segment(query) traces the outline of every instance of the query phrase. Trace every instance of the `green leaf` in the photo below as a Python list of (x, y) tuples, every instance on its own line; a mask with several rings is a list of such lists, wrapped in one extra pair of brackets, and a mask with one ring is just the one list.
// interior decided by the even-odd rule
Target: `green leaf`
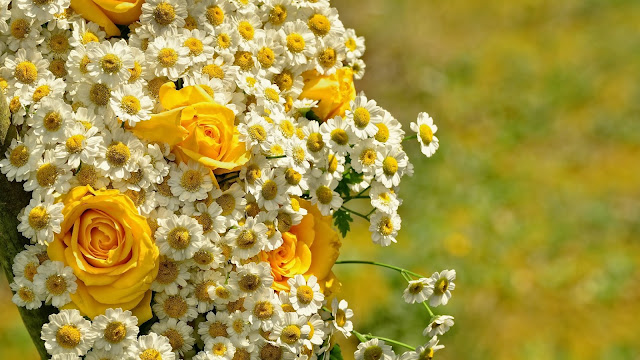
[(321, 123), (323, 122), (322, 119), (317, 116), (313, 111), (314, 110), (309, 110), (305, 115), (305, 116), (308, 120), (312, 120), (317, 121)]
[(351, 225), (350, 225), (353, 220), (349, 212), (342, 209), (339, 209), (333, 213), (334, 221), (335, 225), (341, 233), (342, 237), (345, 237), (350, 230)]
[(343, 360), (343, 357), (341, 349), (339, 345), (340, 344), (335, 344), (331, 350), (330, 353), (330, 360)]

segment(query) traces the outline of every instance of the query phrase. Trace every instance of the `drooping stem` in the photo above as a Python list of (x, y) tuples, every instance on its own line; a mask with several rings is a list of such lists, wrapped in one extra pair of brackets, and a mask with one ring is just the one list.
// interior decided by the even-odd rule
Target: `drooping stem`
[(365, 215), (347, 208), (343, 206), (343, 207), (340, 208), (343, 209), (343, 210), (353, 214), (354, 215), (358, 216), (368, 221), (370, 221), (370, 220), (368, 216), (369, 215)]
[(354, 330), (354, 331), (351, 332), (357, 337), (360, 342), (364, 342), (368, 340), (375, 339), (373, 338), (378, 339), (390, 344), (400, 346), (406, 348), (410, 350), (415, 351), (415, 347), (412, 346), (402, 342), (392, 339), (384, 337), (372, 335), (370, 334), (362, 334)]
[(410, 135), (405, 137), (402, 142), (407, 141), (414, 139), (417, 139), (417, 134), (413, 134), (415, 135)]
[(425, 276), (416, 273), (406, 269), (399, 267), (383, 263), (373, 261), (359, 260), (343, 260), (341, 261), (336, 261), (335, 265), (336, 264), (364, 264), (377, 266), (392, 269), (397, 271), (403, 273), (409, 274), (419, 278), (425, 278)]

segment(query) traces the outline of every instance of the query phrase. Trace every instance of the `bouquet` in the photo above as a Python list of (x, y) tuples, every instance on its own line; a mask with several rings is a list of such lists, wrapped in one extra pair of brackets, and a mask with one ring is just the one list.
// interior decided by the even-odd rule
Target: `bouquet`
[[(3, 152), (0, 169), (8, 181), (20, 183), (29, 203), (6, 201), (6, 210), (19, 206), (11, 221), (3, 219), (2, 251), (19, 246), (21, 251), (11, 255), (9, 277), (16, 305), (45, 317), (37, 328), (36, 343), (43, 355), (58, 359), (127, 359), (270, 360), (343, 358), (336, 339), (354, 335), (360, 342), (354, 355), (357, 360), (430, 359), (442, 346), (437, 339), (454, 324), (451, 315), (435, 315), (431, 307), (446, 305), (454, 289), (455, 271), (445, 270), (428, 277), (394, 266), (366, 260), (339, 260), (339, 253), (355, 216), (369, 222), (372, 242), (383, 247), (393, 244), (402, 224), (398, 212), (401, 179), (414, 171), (402, 143), (416, 138), (423, 154), (430, 157), (438, 149), (437, 128), (429, 114), (421, 113), (411, 127), (414, 135), (406, 136), (399, 121), (354, 87), (354, 80), (364, 76), (364, 39), (345, 27), (327, 0), (0, 0), (0, 93)], [(354, 330), (352, 308), (339, 296), (341, 284), (331, 267), (349, 263), (383, 266), (396, 271), (408, 281), (403, 296), (407, 303), (422, 303), (427, 312), (424, 344), (418, 347)], [(371, 205), (368, 212), (352, 211), (352, 201)], [(14, 191), (1, 196), (13, 200)]]

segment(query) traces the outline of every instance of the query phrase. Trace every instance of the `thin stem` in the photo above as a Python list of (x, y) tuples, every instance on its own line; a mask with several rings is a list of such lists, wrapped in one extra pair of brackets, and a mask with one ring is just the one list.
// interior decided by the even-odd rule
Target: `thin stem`
[(353, 196), (349, 196), (346, 198), (345, 198), (343, 203), (345, 203), (351, 200), (356, 199), (367, 199), (371, 197), (367, 195), (363, 195), (366, 191), (370, 189), (370, 186), (368, 186), (357, 194), (358, 195)]
[(222, 179), (218, 181), (218, 184), (221, 184), (234, 179), (239, 178), (239, 173), (232, 176)]
[(381, 340), (385, 341), (387, 343), (403, 347), (413, 351), (415, 351), (415, 347), (412, 346), (405, 343), (388, 338), (369, 334), (361, 334), (354, 330), (352, 332), (361, 342), (365, 342), (361, 339), (368, 340), (370, 340), (375, 338)]
[(415, 276), (419, 278), (425, 278), (425, 276), (423, 276), (414, 272), (410, 271), (406, 269), (391, 265), (372, 261), (356, 260), (343, 260), (341, 261), (336, 261), (335, 264), (365, 264), (378, 266), (387, 268), (395, 270), (401, 273), (404, 273), (409, 274)]
[(288, 157), (285, 155), (276, 155), (272, 156), (266, 156), (266, 159), (278, 159)]
[(355, 211), (349, 209), (343, 206), (340, 208), (348, 212), (360, 217), (368, 221), (370, 221), (369, 217), (366, 215), (364, 215)]
[(414, 139), (417, 139), (417, 134), (413, 134), (415, 135), (410, 135), (405, 137), (402, 142), (407, 141)]

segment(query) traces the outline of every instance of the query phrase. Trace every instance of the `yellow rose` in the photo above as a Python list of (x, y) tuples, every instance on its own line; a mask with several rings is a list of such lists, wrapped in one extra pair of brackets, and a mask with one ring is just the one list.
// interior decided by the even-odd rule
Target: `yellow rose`
[(318, 282), (323, 290), (328, 295), (339, 287), (339, 283), (331, 270), (339, 255), (339, 250), (341, 246), (341, 241), (339, 235), (332, 226), (332, 217), (322, 215), (316, 206), (301, 198), (298, 203), (309, 212), (303, 218), (300, 224), (294, 226), (287, 232), (283, 233), (283, 245), (279, 248), (270, 252), (262, 252), (261, 259), (270, 263), (274, 279), (273, 288), (278, 291), (289, 290), (288, 279), (300, 274), (307, 278), (314, 275), (318, 278)]
[(141, 14), (141, 8), (144, 0), (71, 0), (70, 6), (73, 10), (81, 15), (85, 19), (96, 23), (105, 29), (108, 36), (115, 36), (120, 35), (120, 31), (115, 24), (124, 25), (128, 25), (137, 21)]
[(356, 96), (356, 92), (353, 82), (353, 72), (351, 68), (345, 67), (337, 70), (334, 74), (327, 76), (320, 75), (317, 71), (313, 70), (303, 73), (304, 87), (300, 97), (319, 101), (318, 105), (311, 110), (321, 119), (325, 121), (339, 115), (344, 116), (350, 105), (350, 102), (354, 100)]
[(186, 162), (190, 160), (197, 161), (217, 174), (236, 171), (249, 160), (250, 155), (246, 150), (245, 143), (239, 141), (239, 133), (235, 125), (235, 115), (230, 109), (215, 102), (211, 96), (202, 88), (198, 86), (189, 86), (177, 91), (173, 82), (168, 82), (161, 87), (159, 93), (159, 99), (165, 111), (159, 114), (152, 115), (150, 120), (139, 122), (132, 130), (137, 136), (152, 142), (165, 142), (172, 146), (172, 151), (179, 161)]
[(159, 267), (159, 252), (151, 236), (151, 230), (145, 218), (139, 214), (134, 204), (128, 197), (116, 190), (95, 190), (88, 186), (80, 186), (72, 189), (63, 199), (63, 220), (60, 231), (47, 249), (50, 260), (59, 261), (71, 267), (78, 280), (77, 292), (71, 295), (72, 302), (64, 308), (77, 308), (82, 314), (91, 318), (104, 313), (107, 308), (121, 308), (125, 310), (131, 310), (141, 323), (152, 318), (150, 286), (157, 274)]

